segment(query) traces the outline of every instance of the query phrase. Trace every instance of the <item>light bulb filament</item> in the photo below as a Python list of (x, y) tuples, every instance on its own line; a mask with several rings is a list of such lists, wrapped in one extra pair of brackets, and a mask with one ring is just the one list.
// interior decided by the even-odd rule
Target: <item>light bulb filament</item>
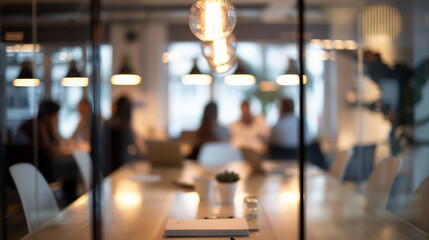
[(229, 59), (227, 49), (227, 45), (226, 38), (225, 38), (218, 40), (214, 40), (213, 42), (214, 54), (213, 52), (214, 57), (213, 59), (213, 63), (217, 66), (227, 63)]
[(208, 39), (219, 39), (222, 35), (222, 19), (221, 6), (221, 2), (218, 0), (207, 0), (206, 4), (205, 15), (205, 38)]

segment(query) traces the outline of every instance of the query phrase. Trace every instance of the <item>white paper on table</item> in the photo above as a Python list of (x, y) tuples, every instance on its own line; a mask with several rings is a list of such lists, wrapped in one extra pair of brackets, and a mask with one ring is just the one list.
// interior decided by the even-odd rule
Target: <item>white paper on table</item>
[(130, 180), (140, 182), (158, 182), (162, 180), (162, 177), (160, 175), (154, 174), (156, 175), (133, 175), (129, 177)]
[(187, 237), (191, 236), (195, 237), (202, 236), (249, 236), (249, 229), (246, 220), (243, 218), (234, 218), (232, 219), (194, 219), (190, 220), (178, 219), (169, 219), (165, 231), (165, 236), (170, 237)]

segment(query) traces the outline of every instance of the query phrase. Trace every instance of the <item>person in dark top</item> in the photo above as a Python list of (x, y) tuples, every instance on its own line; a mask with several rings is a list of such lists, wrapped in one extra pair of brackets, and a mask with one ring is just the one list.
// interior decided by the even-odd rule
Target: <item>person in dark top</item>
[(191, 155), (187, 158), (192, 159), (197, 159), (199, 151), (202, 145), (209, 142), (215, 142), (230, 141), (230, 134), (227, 128), (221, 126), (218, 122), (218, 111), (217, 106), (214, 102), (210, 102), (205, 107), (200, 127), (196, 132), (194, 147)]
[(104, 160), (103, 173), (107, 175), (109, 174), (118, 168), (123, 164), (133, 160), (136, 153), (136, 145), (134, 140), (134, 136), (131, 126), (132, 102), (126, 97), (120, 97), (115, 104), (115, 111), (113, 114), (111, 119), (104, 125), (102, 133), (103, 135), (103, 148)]
[[(32, 145), (37, 143), (34, 141), (37, 139), (38, 155), (38, 167), (48, 182), (52, 182), (56, 180), (53, 171), (53, 162), (55, 154), (60, 150), (60, 138), (57, 131), (58, 119), (58, 112), (61, 106), (50, 100), (45, 100), (40, 103), (38, 114), (36, 119), (31, 119), (25, 122), (20, 128), (15, 142)], [(36, 125), (37, 132), (33, 130)], [(34, 135), (36, 133), (37, 138)]]

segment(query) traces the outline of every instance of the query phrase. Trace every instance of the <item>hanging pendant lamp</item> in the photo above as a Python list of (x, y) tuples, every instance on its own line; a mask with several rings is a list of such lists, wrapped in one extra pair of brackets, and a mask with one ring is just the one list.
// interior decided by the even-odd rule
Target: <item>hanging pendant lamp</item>
[(236, 64), (236, 56), (237, 42), (235, 37), (231, 34), (224, 38), (217, 40), (210, 41), (206, 41), (202, 42), (202, 51), (210, 67), (212, 72), (218, 74), (222, 74), (227, 72), (234, 68)]
[(39, 85), (40, 84), (40, 80), (36, 78), (34, 78), (31, 68), (31, 62), (29, 61), (23, 61), (21, 64), (21, 71), (17, 78), (13, 80), (13, 85), (17, 87), (34, 87)]
[(246, 72), (245, 70), (240, 63), (240, 60), (237, 65), (237, 68), (234, 74), (229, 75), (224, 78), (225, 84), (230, 85), (238, 86), (239, 85), (245, 86), (252, 85), (254, 84), (256, 80), (254, 76)]
[(190, 73), (185, 75), (181, 78), (181, 81), (183, 85), (210, 85), (212, 82), (212, 78), (210, 75), (201, 73), (197, 66), (197, 59), (194, 59), (193, 67)]
[[(286, 85), (299, 85), (300, 81), (300, 78), (298, 74), (299, 74), (295, 64), (295, 60), (291, 59), (289, 59), (289, 66), (287, 72), (286, 70), (286, 74), (278, 76), (276, 79), (277, 84), (285, 86)], [(307, 78), (304, 74), (303, 79), (303, 83), (306, 84), (307, 82)]]
[(88, 79), (87, 77), (83, 77), (82, 75), (77, 69), (75, 60), (71, 60), (70, 63), (69, 70), (66, 76), (62, 79), (61, 84), (62, 86), (75, 87), (87, 87), (88, 85)]
[(133, 72), (131, 68), (129, 58), (128, 56), (124, 56), (122, 60), (121, 67), (119, 73), (111, 77), (111, 83), (114, 85), (138, 85), (141, 81), (141, 77)]
[(189, 18), (189, 25), (192, 32), (198, 38), (203, 41), (211, 41), (217, 39), (221, 39), (227, 36), (232, 32), (235, 27), (237, 19), (237, 14), (235, 8), (229, 0), (197, 0), (192, 6), (190, 11)]

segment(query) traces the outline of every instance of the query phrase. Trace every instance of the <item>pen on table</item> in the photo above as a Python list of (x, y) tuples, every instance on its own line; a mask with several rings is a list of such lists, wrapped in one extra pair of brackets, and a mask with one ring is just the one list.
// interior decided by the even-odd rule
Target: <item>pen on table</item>
[(207, 216), (209, 217), (204, 217), (204, 219), (227, 219), (234, 218), (234, 216)]

